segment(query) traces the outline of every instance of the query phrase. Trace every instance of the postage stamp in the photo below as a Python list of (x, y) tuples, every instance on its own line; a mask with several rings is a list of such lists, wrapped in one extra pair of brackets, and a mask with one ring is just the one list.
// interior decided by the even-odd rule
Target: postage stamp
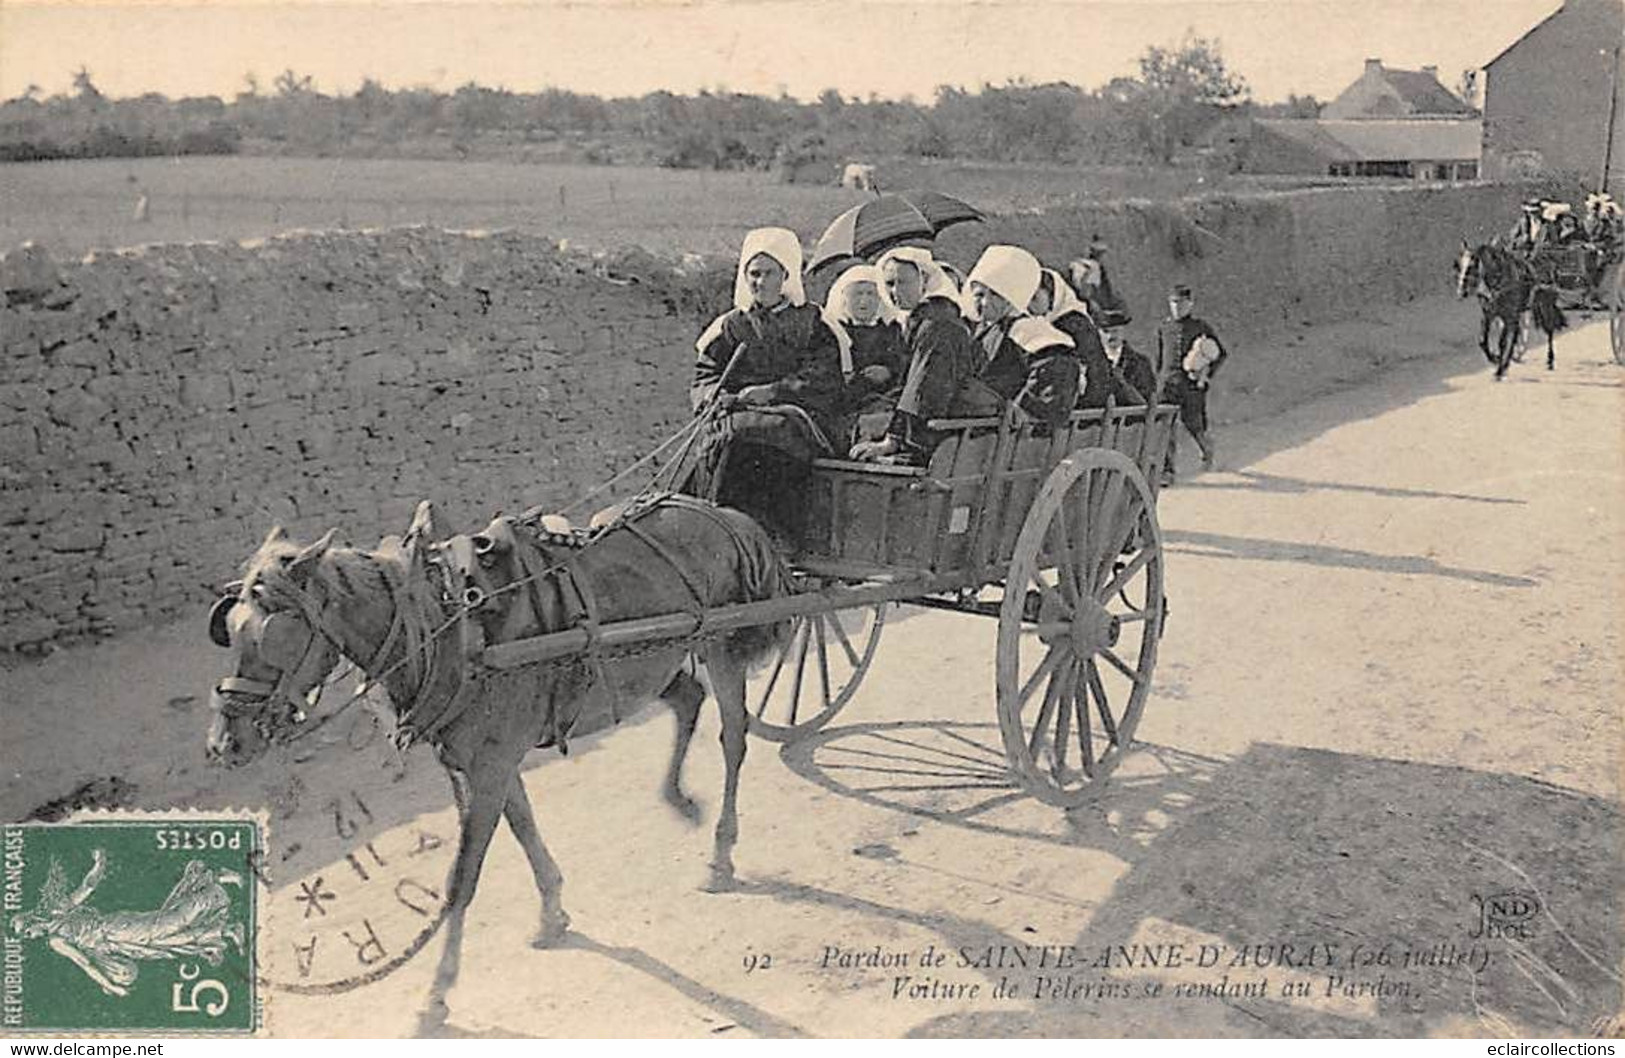
[(3, 885), (0, 896), (0, 1028), (7, 1032), (251, 1034), (261, 1021), (257, 965), (258, 895), (254, 875), (265, 846), (264, 824), (257, 817), (230, 813), (176, 813), (0, 826)]

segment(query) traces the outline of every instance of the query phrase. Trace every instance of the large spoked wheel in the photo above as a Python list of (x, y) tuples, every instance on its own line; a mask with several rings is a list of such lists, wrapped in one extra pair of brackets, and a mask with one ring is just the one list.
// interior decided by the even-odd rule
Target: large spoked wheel
[(1610, 337), (1614, 359), (1621, 365), (1625, 365), (1625, 261), (1615, 262), (1610, 311)]
[(1015, 548), (1000, 615), (996, 660), (997, 713), (1012, 775), (1035, 797), (1063, 808), (1079, 805), (1117, 766), (1130, 746), (1150, 689), (1165, 613), (1162, 543), (1151, 490), (1136, 465), (1119, 452), (1087, 448), (1070, 455), (1052, 471), (1030, 509)]
[(746, 691), (752, 731), (770, 741), (789, 742), (818, 730), (828, 723), (855, 694), (874, 657), (884, 624), (886, 603), (870, 606), (815, 614), (794, 619), (792, 631), (776, 658), (751, 677)]

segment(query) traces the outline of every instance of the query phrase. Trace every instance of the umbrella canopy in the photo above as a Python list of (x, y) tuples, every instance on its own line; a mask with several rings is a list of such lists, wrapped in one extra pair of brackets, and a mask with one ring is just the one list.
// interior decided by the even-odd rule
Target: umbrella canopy
[(910, 239), (931, 239), (937, 230), (920, 210), (899, 196), (883, 195), (852, 208), (838, 216), (818, 239), (807, 260), (806, 270), (810, 272), (832, 262), (851, 257), (863, 258), (882, 251)]
[(986, 216), (982, 212), (962, 200), (939, 192), (927, 190), (904, 190), (895, 195), (913, 206), (931, 223), (934, 235), (955, 224), (973, 221), (984, 221)]

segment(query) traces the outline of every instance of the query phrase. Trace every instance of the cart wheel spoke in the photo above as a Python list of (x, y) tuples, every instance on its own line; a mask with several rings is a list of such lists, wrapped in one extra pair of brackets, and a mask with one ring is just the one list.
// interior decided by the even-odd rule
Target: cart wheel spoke
[[(827, 724), (855, 694), (875, 655), (887, 611), (883, 603), (851, 609), (816, 613), (796, 619), (771, 669), (747, 677), (754, 708), (751, 730), (760, 737), (783, 743), (808, 734)], [(817, 679), (817, 692), (809, 685)], [(807, 578), (816, 589), (818, 581)]]
[(1116, 517), (1111, 519), (1101, 537), (1101, 546), (1095, 560), (1093, 584), (1099, 585), (1106, 580), (1116, 561), (1126, 552), (1132, 548), (1135, 536), (1139, 529), (1143, 506), (1138, 497), (1131, 494)]
[(1050, 532), (1060, 538), (1051, 544), (1052, 550), (1051, 555), (1055, 562), (1059, 586), (1068, 609), (1075, 611), (1082, 596), (1077, 565), (1079, 559), (1071, 544), (1074, 534), (1073, 525), (1074, 519), (1067, 504), (1063, 503), (1050, 523)]
[(792, 679), (792, 686), (789, 702), (789, 724), (794, 727), (797, 719), (807, 656), (812, 636), (812, 622), (809, 618), (802, 627)]
[(1060, 703), (1055, 723), (1055, 735), (1052, 744), (1051, 773), (1056, 782), (1065, 785), (1066, 758), (1071, 736), (1070, 725), (1074, 710), (1073, 703), (1076, 681), (1076, 666), (1075, 659), (1058, 673), (1061, 685)]
[(851, 668), (858, 668), (861, 664), (859, 656), (854, 649), (846, 632), (839, 619), (839, 614), (831, 614), (830, 619), (830, 625), (835, 635), (836, 640), (844, 652)]
[(756, 711), (756, 716), (761, 719), (770, 702), (779, 677), (790, 652), (794, 647), (794, 643), (799, 632), (800, 618), (797, 622), (792, 633), (781, 646), (766, 687), (761, 695)]
[(826, 615), (816, 615), (813, 619), (816, 632), (821, 696), (824, 710), (828, 710), (831, 700), (831, 686), (826, 643), (825, 622), (828, 619)]
[(1045, 696), (1038, 715), (1032, 727), (1031, 735), (1028, 742), (1028, 752), (1036, 758), (1055, 707), (1060, 698), (1062, 687), (1062, 674), (1058, 671), (1052, 673), (1047, 684)]
[[(1122, 505), (1124, 480), (1121, 476), (1113, 475), (1093, 499), (1089, 512), (1090, 535), (1101, 543), (1102, 551), (1106, 550), (1114, 534), (1114, 528), (1123, 512)], [(1098, 569), (1100, 555), (1092, 555), (1093, 559)]]
[(1100, 651), (1100, 656), (1104, 658), (1115, 668), (1134, 683), (1138, 684), (1144, 679), (1141, 675), (1118, 657), (1114, 651), (1108, 649)]
[(1084, 772), (1091, 777), (1094, 775), (1095, 765), (1091, 727), (1091, 721), (1088, 707), (1089, 695), (1087, 680), (1079, 679), (1074, 681), (1074, 688), (1071, 704), (1076, 713), (1081, 761)]
[(1023, 705), (1030, 699), (1040, 683), (1054, 671), (1070, 652), (1066, 647), (1055, 647), (1050, 650), (1034, 672), (1022, 686), (1018, 698), (1019, 703)]
[(1149, 549), (1142, 549), (1132, 560), (1113, 576), (1111, 580), (1096, 593), (1096, 598), (1103, 602), (1108, 601), (1112, 596), (1121, 592), (1128, 583), (1158, 555)]
[(1104, 729), (1110, 742), (1115, 746), (1120, 744), (1116, 719), (1112, 715), (1110, 703), (1099, 672), (1092, 660), (1085, 663), (1086, 677), (1095, 700), (1098, 712)]

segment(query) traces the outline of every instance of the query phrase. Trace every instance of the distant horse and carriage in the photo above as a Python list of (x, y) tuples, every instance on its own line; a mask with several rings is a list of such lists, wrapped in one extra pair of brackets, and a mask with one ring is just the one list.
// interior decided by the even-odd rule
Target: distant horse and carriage
[[(1476, 294), (1482, 307), (1478, 346), (1495, 370), (1494, 379), (1503, 379), (1513, 361), (1522, 359), (1527, 342), (1537, 328), (1546, 336), (1547, 370), (1555, 369), (1554, 334), (1565, 327), (1570, 313), (1586, 317), (1608, 313), (1612, 351), (1616, 361), (1625, 365), (1625, 268), (1621, 267), (1625, 246), (1619, 230), (1618, 210), (1606, 196), (1593, 196), (1602, 207), (1600, 222), (1589, 235), (1574, 227), (1565, 231), (1567, 238), (1493, 239), (1473, 245), (1464, 240), (1454, 265), (1459, 298)], [(1554, 215), (1550, 203), (1539, 203), (1556, 232), (1555, 219), (1566, 219), (1568, 210)]]

